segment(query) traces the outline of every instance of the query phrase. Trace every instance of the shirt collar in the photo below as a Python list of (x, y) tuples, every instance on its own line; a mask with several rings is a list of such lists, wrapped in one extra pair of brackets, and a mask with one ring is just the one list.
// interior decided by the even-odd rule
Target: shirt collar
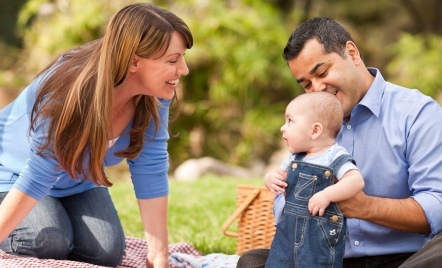
[(361, 101), (357, 104), (355, 108), (360, 105), (367, 107), (378, 119), (379, 115), (381, 106), (381, 100), (386, 86), (386, 82), (378, 69), (374, 68), (367, 68), (368, 70), (375, 78), (372, 84), (367, 92)]

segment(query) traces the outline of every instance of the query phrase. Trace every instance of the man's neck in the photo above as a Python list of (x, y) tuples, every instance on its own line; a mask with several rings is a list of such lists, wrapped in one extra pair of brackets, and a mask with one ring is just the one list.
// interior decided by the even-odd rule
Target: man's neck
[[(363, 99), (366, 94), (373, 83), (374, 82), (376, 73), (372, 74), (365, 66), (361, 66), (363, 79), (362, 78), (362, 82), (360, 85), (361, 90), (359, 92), (358, 103)], [(349, 122), (351, 118), (351, 112), (350, 115), (344, 118), (345, 123), (346, 122)], [(353, 106), (353, 108), (352, 111), (354, 108)]]

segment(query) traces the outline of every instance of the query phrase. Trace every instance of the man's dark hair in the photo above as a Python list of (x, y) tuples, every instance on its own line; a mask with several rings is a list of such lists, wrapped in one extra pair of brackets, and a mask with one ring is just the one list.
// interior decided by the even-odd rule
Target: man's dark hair
[(317, 17), (306, 21), (299, 25), (291, 35), (283, 52), (283, 58), (287, 61), (294, 59), (300, 54), (306, 42), (314, 38), (316, 38), (323, 47), (326, 53), (330, 53), (335, 52), (343, 58), (346, 58), (345, 51), (346, 42), (350, 41), (354, 42), (350, 34), (339, 24), (330, 18), (324, 17)]

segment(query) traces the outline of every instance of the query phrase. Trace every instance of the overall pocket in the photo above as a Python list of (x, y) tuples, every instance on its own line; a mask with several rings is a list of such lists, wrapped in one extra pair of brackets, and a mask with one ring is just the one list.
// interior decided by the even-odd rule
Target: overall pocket
[(316, 175), (312, 175), (301, 173), (299, 173), (299, 176), (297, 184), (295, 188), (295, 198), (299, 200), (306, 201), (308, 201), (312, 196), (315, 190), (317, 179), (318, 179)]
[(338, 224), (337, 225), (333, 224), (330, 224), (325, 221), (318, 220), (318, 226), (321, 231), (323, 237), (325, 242), (330, 249), (330, 250), (334, 250), (334, 249), (339, 242), (343, 243), (343, 239), (342, 241), (340, 241), (340, 237), (342, 230), (342, 226)]
[(295, 247), (299, 247), (303, 245), (304, 241), (306, 228), (307, 224), (308, 218), (301, 216), (297, 215), (299, 216), (296, 216), (295, 231), (295, 244), (294, 242)]

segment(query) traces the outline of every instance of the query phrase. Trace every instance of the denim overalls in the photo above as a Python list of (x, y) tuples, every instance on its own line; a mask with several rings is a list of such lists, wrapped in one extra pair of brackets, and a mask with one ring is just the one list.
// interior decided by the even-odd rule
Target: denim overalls
[(296, 158), (292, 163), (287, 175), (287, 184), (284, 210), (283, 215), (277, 225), (275, 236), (271, 246), (269, 258), (267, 260), (265, 268), (289, 268), (293, 267), (304, 268), (317, 268), (321, 267), (334, 268), (343, 267), (343, 260), (345, 247), (344, 243), (345, 239), (346, 227), (345, 220), (336, 203), (331, 203), (326, 209), (323, 216), (312, 216), (308, 209), (308, 201), (314, 194), (333, 184), (336, 173), (344, 163), (353, 159), (351, 155), (347, 154), (341, 155), (334, 160), (329, 167), (303, 162), (305, 153), (297, 154)]

